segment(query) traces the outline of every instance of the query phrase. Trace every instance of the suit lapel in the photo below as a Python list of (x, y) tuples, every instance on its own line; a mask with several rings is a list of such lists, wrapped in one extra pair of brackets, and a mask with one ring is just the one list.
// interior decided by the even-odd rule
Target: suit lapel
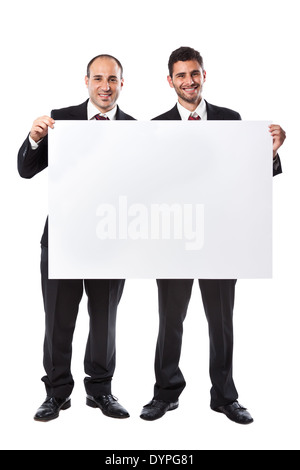
[(116, 120), (136, 120), (133, 117), (127, 114), (120, 109), (118, 105), (117, 104)]
[(180, 114), (178, 110), (177, 104), (169, 111), (168, 115), (168, 119), (173, 120), (181, 120), (181, 118)]
[(117, 120), (125, 120), (127, 119), (125, 113), (120, 109), (118, 105), (117, 104), (116, 119)]
[(207, 116), (207, 120), (219, 120), (219, 112), (216, 108), (211, 105), (205, 100), (206, 102)]
[(87, 105), (89, 100), (88, 100), (83, 103), (82, 104), (75, 107), (74, 107), (70, 113), (70, 117), (74, 120), (86, 120), (88, 119), (87, 110)]

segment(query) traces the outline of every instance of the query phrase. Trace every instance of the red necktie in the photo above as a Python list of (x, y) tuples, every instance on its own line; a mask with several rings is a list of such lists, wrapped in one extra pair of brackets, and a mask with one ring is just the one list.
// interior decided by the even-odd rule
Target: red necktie
[(109, 120), (109, 118), (101, 115), (100, 114), (96, 114), (94, 118), (97, 120)]
[(196, 117), (195, 117), (191, 115), (190, 115), (188, 119), (189, 120), (201, 120), (201, 117), (197, 115)]

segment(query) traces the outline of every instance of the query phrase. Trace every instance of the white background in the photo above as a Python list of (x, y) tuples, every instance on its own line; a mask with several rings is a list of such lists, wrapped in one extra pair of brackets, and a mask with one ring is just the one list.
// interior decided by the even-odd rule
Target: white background
[[(87, 0), (17, 1), (1, 2), (1, 170), (1, 326), (0, 330), (1, 388), (1, 449), (94, 449), (155, 449), (238, 450), (299, 449), (299, 326), (299, 230), (297, 222), (299, 215), (299, 157), (298, 153), (299, 65), (298, 0), (256, 0), (219, 0), (188, 2), (173, 0), (144, 2), (132, 0), (110, 2)], [(180, 399), (180, 407), (152, 424), (138, 418), (142, 406), (151, 399), (154, 380), (153, 362), (157, 328), (157, 294), (154, 280), (131, 280), (127, 282), (119, 310), (117, 336), (117, 366), (112, 391), (130, 412), (131, 419), (120, 421), (104, 417), (101, 412), (85, 406), (83, 360), (88, 324), (85, 296), (82, 301), (74, 339), (73, 372), (76, 384), (72, 397), (72, 409), (62, 412), (58, 420), (45, 424), (33, 422), (33, 415), (44, 399), (42, 356), (44, 320), (39, 271), (39, 244), (47, 212), (47, 170), (29, 181), (19, 178), (16, 165), (17, 153), (35, 118), (57, 108), (81, 103), (88, 97), (84, 82), (86, 63), (98, 53), (109, 53), (119, 58), (124, 66), (125, 83), (119, 102), (124, 111), (139, 119), (149, 119), (171, 108), (177, 99), (166, 81), (168, 59), (171, 52), (182, 45), (192, 46), (202, 53), (207, 73), (204, 96), (210, 103), (235, 109), (245, 120), (270, 120), (281, 125), (287, 132), (287, 138), (280, 152), (284, 173), (274, 179), (274, 276), (272, 280), (240, 280), (236, 285), (234, 375), (241, 403), (248, 407), (256, 422), (244, 428), (209, 409), (208, 346), (207, 327), (198, 288), (195, 284), (185, 326), (181, 366), (188, 384)]]

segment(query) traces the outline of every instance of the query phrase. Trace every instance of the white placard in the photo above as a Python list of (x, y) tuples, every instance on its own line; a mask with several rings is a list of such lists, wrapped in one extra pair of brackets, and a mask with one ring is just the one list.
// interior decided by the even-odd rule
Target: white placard
[(148, 122), (128, 121), (56, 121), (54, 130), (49, 131), (49, 278), (222, 278), (270, 278), (272, 274), (272, 140), (268, 130), (269, 122), (243, 121), (152, 121)]

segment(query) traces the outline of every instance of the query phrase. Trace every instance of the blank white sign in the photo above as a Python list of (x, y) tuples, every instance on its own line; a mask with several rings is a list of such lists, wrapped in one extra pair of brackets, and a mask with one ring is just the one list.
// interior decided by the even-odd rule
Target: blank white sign
[(153, 121), (147, 122), (127, 121), (57, 121), (54, 130), (49, 130), (49, 278), (209, 278), (270, 278), (272, 274), (272, 140), (268, 128), (269, 122), (225, 121)]

